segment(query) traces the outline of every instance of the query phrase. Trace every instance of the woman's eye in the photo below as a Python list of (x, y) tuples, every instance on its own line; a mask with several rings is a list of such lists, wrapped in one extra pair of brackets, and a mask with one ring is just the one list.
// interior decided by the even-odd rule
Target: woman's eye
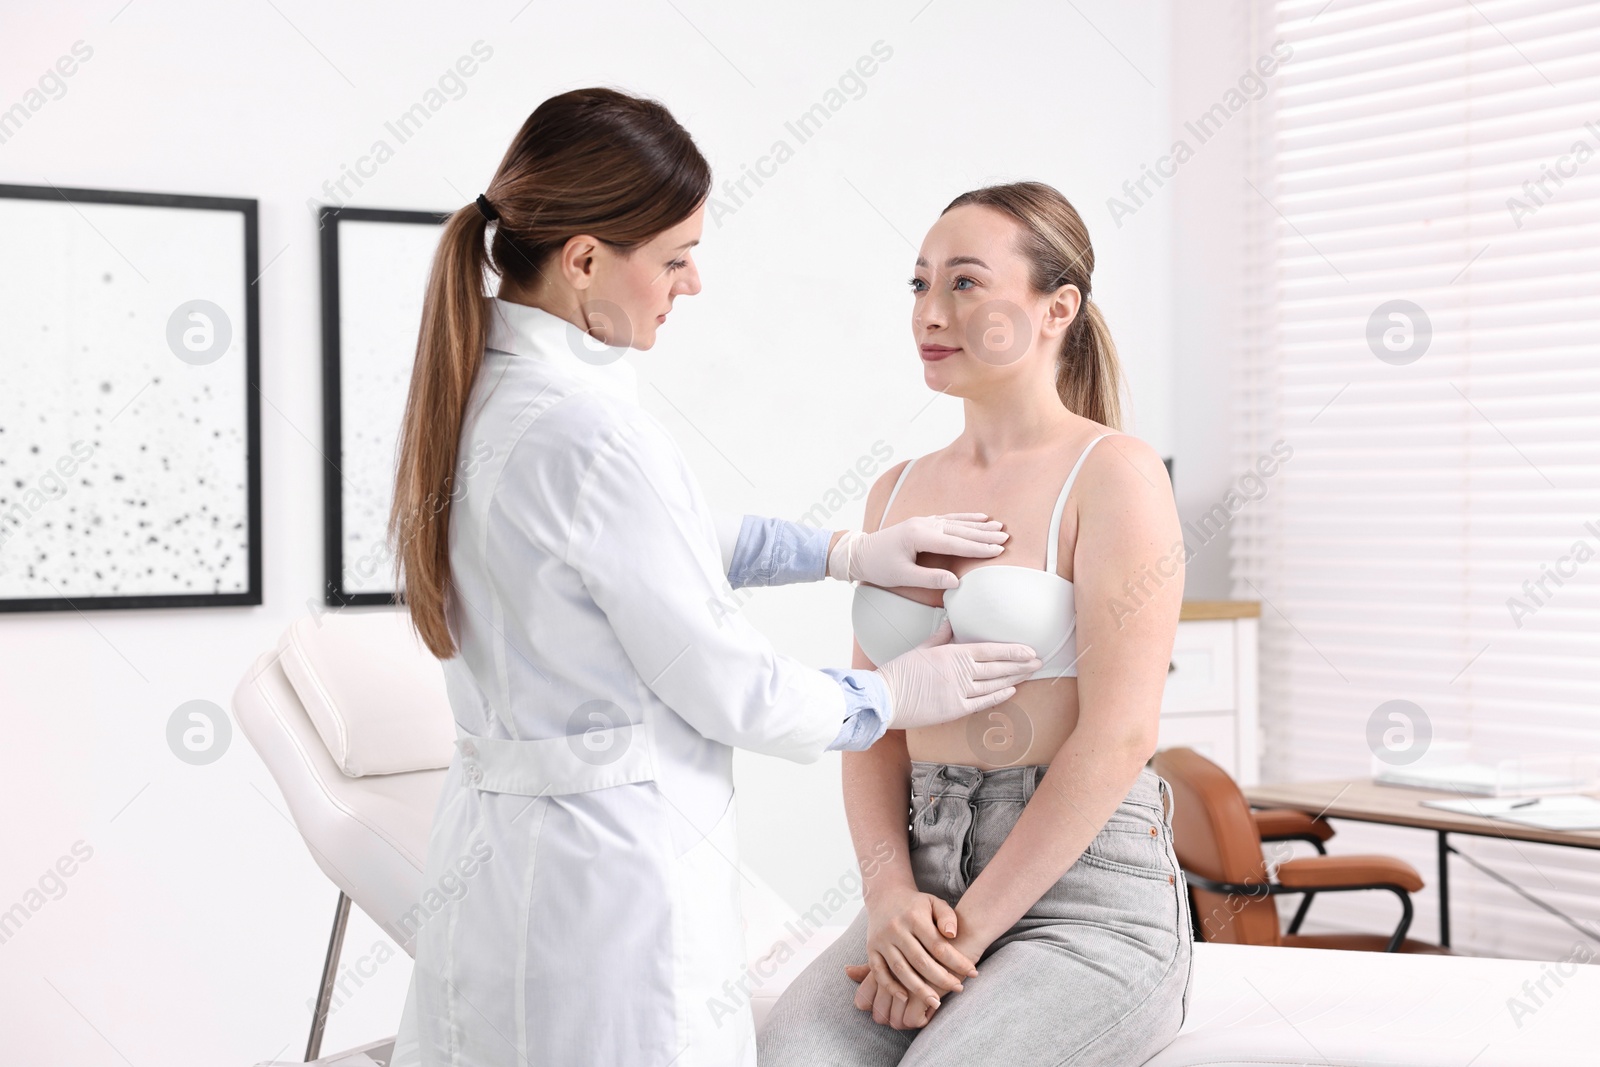
[[(913, 293), (919, 293), (925, 291), (925, 284), (919, 279), (914, 277), (909, 279), (908, 283)], [(962, 282), (969, 283), (976, 285), (976, 280), (966, 276), (959, 276), (955, 281), (953, 287), (958, 291), (968, 291), (960, 286)]]
[(668, 264), (669, 269), (674, 270), (678, 270), (684, 268), (687, 264), (686, 260), (674, 260)]

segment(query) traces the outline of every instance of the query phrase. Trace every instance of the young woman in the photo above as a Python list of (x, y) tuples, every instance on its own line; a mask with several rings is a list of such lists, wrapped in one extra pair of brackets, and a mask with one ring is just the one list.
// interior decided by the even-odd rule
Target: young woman
[[(1041, 661), (1017, 643), (927, 644), (874, 670), (812, 669), (778, 653), (748, 621), (720, 610), (734, 586), (838, 578), (927, 586), (954, 583), (950, 573), (915, 565), (919, 550), (992, 558), (1006, 536), (984, 515), (923, 517), (866, 535), (748, 517), (727, 527), (710, 514), (690, 469), (666, 430), (638, 405), (625, 348), (650, 349), (676, 298), (701, 290), (691, 251), (700, 236), (711, 171), (687, 133), (659, 103), (607, 89), (582, 89), (545, 100), (517, 134), (484, 194), (446, 220), (428, 286), (401, 440), (392, 524), (411, 621), (443, 666), (458, 739), (435, 812), (420, 904), (399, 921), (415, 927), (415, 967), (392, 1064), (754, 1067), (754, 1035), (748, 1010), (724, 1019), (706, 1008), (746, 972), (739, 908), (731, 760), (733, 746), (812, 763), (827, 749), (868, 747), (887, 727), (945, 722), (999, 702)], [(500, 277), (498, 298), (483, 292), (486, 268)]]
[(1190, 971), (1190, 930), (1183, 881), (1171, 844), (1169, 789), (1145, 764), (1155, 747), (1159, 710), (1181, 603), (1184, 553), (1170, 482), (1155, 450), (1118, 431), (1118, 363), (1107, 327), (1089, 296), (1093, 254), (1082, 219), (1056, 189), (1032, 182), (982, 188), (954, 199), (926, 236), (914, 270), (912, 326), (927, 387), (963, 398), (966, 426), (948, 447), (888, 470), (867, 497), (866, 516), (881, 525), (920, 511), (970, 507), (1002, 518), (1012, 535), (1004, 563), (926, 556), (961, 577), (955, 590), (857, 588), (855, 664), (881, 662), (940, 627), (961, 640), (1027, 640), (1045, 661), (1006, 703), (961, 721), (889, 732), (876, 747), (844, 756), (846, 815), (866, 878), (865, 906), (848, 929), (780, 997), (758, 1041), (761, 1067), (1138, 1064), (1169, 1043), (1183, 1021)]

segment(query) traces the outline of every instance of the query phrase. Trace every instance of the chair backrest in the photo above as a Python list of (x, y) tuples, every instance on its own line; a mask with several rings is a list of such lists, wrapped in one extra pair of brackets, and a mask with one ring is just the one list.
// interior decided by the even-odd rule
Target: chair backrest
[[(423, 884), (433, 815), (448, 763), (455, 728), (438, 661), (414, 638), (403, 612), (346, 610), (301, 618), (286, 630), (275, 647), (259, 656), (236, 687), (233, 699), (234, 718), (280, 789), (295, 825), (323, 873), (408, 953), (413, 953), (416, 930), (429, 918)], [(344, 769), (398, 761), (420, 769), (355, 776)], [(396, 694), (386, 681), (399, 677), (414, 683), (403, 715), (395, 706)], [(390, 726), (407, 730), (408, 738), (372, 738), (372, 732), (384, 728), (386, 712)], [(336, 737), (337, 758), (323, 733)]]
[(1175, 800), (1172, 822), (1175, 852), (1183, 869), (1213, 881), (1260, 888), (1259, 893), (1220, 894), (1194, 887), (1195, 917), (1202, 936), (1206, 941), (1258, 945), (1280, 944), (1280, 927), (1274, 899), (1265, 894), (1269, 879), (1258, 831), (1243, 792), (1222, 768), (1190, 748), (1178, 747), (1157, 752), (1150, 765), (1172, 788)]

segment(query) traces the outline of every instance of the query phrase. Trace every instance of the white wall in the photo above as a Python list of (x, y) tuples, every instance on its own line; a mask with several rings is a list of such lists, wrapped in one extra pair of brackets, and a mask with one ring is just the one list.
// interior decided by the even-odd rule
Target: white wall
[[(1156, 195), (1169, 195), (1172, 205), (1173, 393), (1184, 401), (1173, 406), (1175, 495), (1190, 555), (1186, 562), (1186, 596), (1192, 599), (1227, 599), (1232, 593), (1228, 573), (1230, 528), (1208, 538), (1204, 519), (1228, 494), (1232, 481), (1230, 446), (1233, 373), (1237, 363), (1243, 295), (1245, 198), (1254, 195), (1244, 181), (1248, 129), (1258, 102), (1252, 100), (1203, 140), (1188, 126), (1219, 102), (1257, 58), (1248, 47), (1246, 0), (1175, 1), (1171, 4), (1172, 24), (1170, 135), (1166, 150), (1174, 159), (1175, 176)], [(1173, 149), (1180, 141), (1193, 153), (1178, 164)]]
[[(672, 428), (717, 505), (795, 517), (820, 500), (880, 438), (898, 460), (942, 445), (960, 428), (958, 401), (928, 402), (908, 335), (907, 278), (916, 244), (946, 201), (975, 184), (1028, 177), (1052, 182), (1080, 207), (1097, 245), (1096, 285), (1134, 389), (1132, 430), (1178, 461), (1178, 485), (1190, 496), (1202, 488), (1184, 450), (1203, 447), (1208, 415), (1189, 423), (1177, 408), (1218, 348), (1186, 341), (1184, 377), (1174, 379), (1173, 215), (1186, 201), (1164, 193), (1116, 226), (1106, 201), (1170, 145), (1169, 13), (1161, 0), (968, 4), (915, 0), (870, 5), (829, 0), (793, 9), (687, 0), (592, 4), (210, 4), (173, 0), (110, 1), (9, 12), (0, 42), (0, 107), (8, 107), (80, 39), (94, 54), (0, 151), (0, 181), (252, 197), (260, 200), (265, 597), (262, 608), (0, 616), (0, 709), (8, 732), (0, 772), (6, 831), (0, 861), (0, 909), (11, 906), (81, 839), (93, 854), (0, 950), (6, 1061), (46, 1064), (240, 1063), (299, 1058), (335, 896), (290, 825), (273, 782), (242, 737), (213, 765), (184, 765), (166, 748), (164, 725), (176, 705), (198, 697), (224, 705), (245, 668), (317, 594), (322, 578), (318, 283), (315, 224), (306, 206), (452, 65), (481, 39), (494, 53), (432, 120), (347, 201), (356, 205), (452, 210), (482, 190), (521, 119), (546, 95), (585, 84), (610, 84), (660, 97), (694, 134), (721, 178), (736, 177), (880, 39), (893, 51), (865, 87), (733, 214), (708, 225), (699, 258), (706, 291), (683, 303), (654, 351), (636, 354), (644, 403)], [(851, 869), (835, 755), (807, 768), (743, 756), (738, 763), (744, 859), (802, 907)], [(819, 666), (847, 660), (847, 588), (836, 584), (759, 592), (743, 610), (784, 650)], [(410, 969), (393, 957), (333, 1016), (327, 1050), (392, 1033)], [(374, 955), (381, 935), (358, 916), (346, 945), (347, 962)], [(862, 490), (846, 485), (840, 525), (859, 523)]]

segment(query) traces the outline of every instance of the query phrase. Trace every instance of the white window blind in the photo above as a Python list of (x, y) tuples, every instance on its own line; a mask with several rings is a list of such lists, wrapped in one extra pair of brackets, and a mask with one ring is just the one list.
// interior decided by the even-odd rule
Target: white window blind
[[(1465, 740), (1476, 758), (1600, 751), (1600, 3), (1595, 0), (1252, 0), (1252, 56), (1281, 39), (1294, 49), (1269, 94), (1250, 112), (1245, 336), (1236, 384), (1234, 471), (1273, 470), (1231, 523), (1233, 595), (1262, 601), (1260, 667), (1264, 781), (1362, 777), (1372, 772), (1367, 722), (1381, 703), (1404, 699), (1422, 708), (1435, 743)], [(1451, 867), (1452, 939), (1458, 950), (1541, 958), (1565, 957), (1582, 935), (1456, 860)], [(1456, 845), (1600, 932), (1600, 853), (1457, 837)], [(1332, 849), (1400, 854), (1425, 876), (1412, 936), (1433, 940), (1436, 866), (1432, 835), (1345, 825)], [(1317, 900), (1307, 926), (1389, 929), (1394, 903)]]

